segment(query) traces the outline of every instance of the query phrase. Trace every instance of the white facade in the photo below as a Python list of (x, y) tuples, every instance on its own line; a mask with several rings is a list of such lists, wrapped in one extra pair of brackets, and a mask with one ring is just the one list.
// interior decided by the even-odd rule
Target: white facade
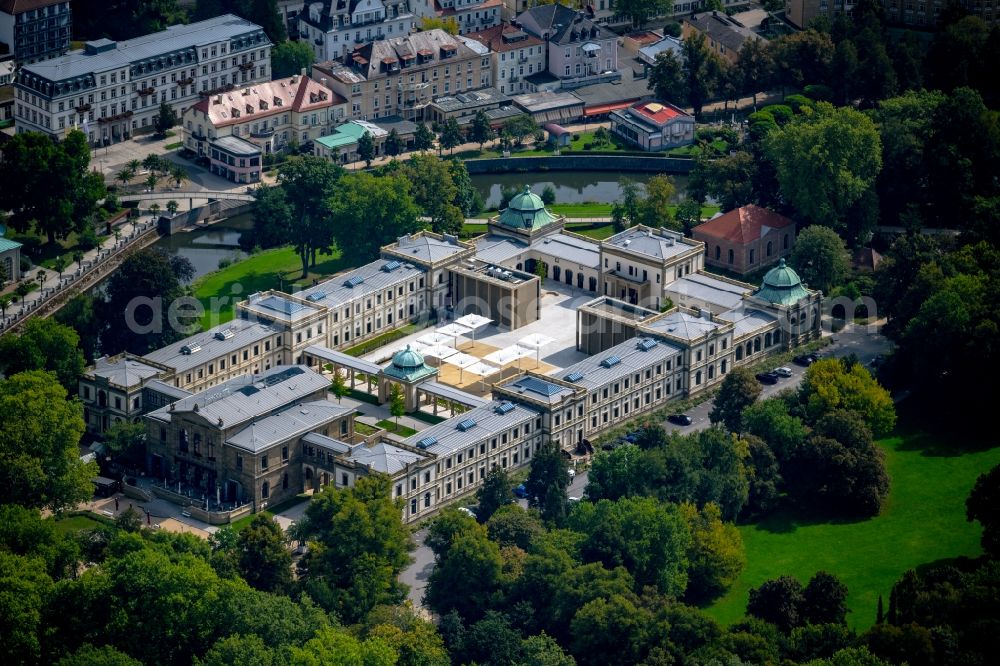
[(299, 37), (303, 40), (307, 39), (314, 50), (318, 62), (329, 60), (340, 60), (359, 46), (377, 40), (405, 36), (415, 28), (417, 19), (410, 10), (408, 0), (353, 0), (338, 8), (339, 3), (327, 1), (310, 3), (298, 16)]
[(168, 102), (179, 116), (183, 110), (205, 96), (249, 84), (270, 81), (270, 41), (259, 26), (231, 14), (188, 25), (173, 26), (162, 32), (119, 42), (104, 39), (86, 43), (86, 48), (62, 57), (23, 67), (16, 82), (15, 119), (18, 132), (38, 131), (59, 139), (74, 128), (82, 129), (92, 144), (107, 144), (130, 138), (134, 131), (152, 127), (161, 103)]

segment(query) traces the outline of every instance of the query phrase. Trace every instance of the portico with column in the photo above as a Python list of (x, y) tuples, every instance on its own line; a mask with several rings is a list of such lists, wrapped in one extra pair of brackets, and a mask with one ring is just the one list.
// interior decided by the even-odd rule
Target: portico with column
[(408, 346), (404, 349), (398, 351), (393, 355), (391, 363), (381, 370), (379, 377), (379, 402), (383, 404), (389, 401), (392, 384), (399, 385), (403, 393), (406, 412), (412, 412), (417, 410), (419, 406), (419, 400), (417, 386), (421, 383), (429, 380), (438, 374), (438, 369), (427, 365), (422, 355)]

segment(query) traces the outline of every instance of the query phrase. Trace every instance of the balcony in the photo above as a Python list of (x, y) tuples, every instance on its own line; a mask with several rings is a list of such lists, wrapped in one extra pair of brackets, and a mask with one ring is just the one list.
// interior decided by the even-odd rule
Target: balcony
[(156, 93), (156, 87), (148, 87), (137, 90), (137, 94), (141, 96), (146, 96)]
[(87, 112), (92, 108), (90, 104), (81, 104), (83, 105), (76, 106), (75, 109), (78, 114), (83, 114)]
[(122, 113), (113, 116), (107, 117), (102, 117), (98, 119), (98, 124), (104, 124), (116, 122), (130, 118), (134, 115), (132, 111), (129, 110)]
[(247, 61), (249, 62), (244, 62), (238, 65), (238, 69), (241, 71), (248, 71), (254, 69), (256, 63), (253, 61)]
[(639, 275), (629, 275), (627, 272), (614, 270), (610, 270), (609, 273), (614, 276), (628, 282), (641, 285), (649, 282), (648, 278), (643, 280)]

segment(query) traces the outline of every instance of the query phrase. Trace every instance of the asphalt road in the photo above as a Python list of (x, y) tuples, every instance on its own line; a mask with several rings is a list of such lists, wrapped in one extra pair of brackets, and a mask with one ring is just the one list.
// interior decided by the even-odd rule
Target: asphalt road
[[(888, 340), (874, 332), (869, 332), (866, 327), (851, 326), (833, 336), (833, 343), (824, 348), (821, 353), (826, 356), (843, 357), (854, 353), (866, 366), (876, 355), (888, 353), (890, 346)], [(413, 561), (400, 575), (400, 580), (410, 586), (409, 598), (417, 609), (422, 607), (422, 599), (428, 578), (434, 566), (434, 556), (430, 548), (423, 544), (428, 530), (422, 529), (414, 534), (414, 541), (417, 546), (412, 555)], [(682, 427), (664, 421), (664, 427), (669, 431), (693, 432), (710, 426), (708, 415), (713, 405), (712, 401), (708, 401), (686, 412), (693, 420), (693, 425)], [(763, 385), (762, 397), (767, 397), (787, 388), (796, 388), (801, 382), (806, 368), (793, 364), (788, 364), (793, 374), (788, 378), (783, 378), (775, 385)], [(567, 489), (567, 497), (582, 498), (588, 481), (588, 471), (579, 471)], [(521, 499), (520, 504), (526, 507), (526, 501)]]

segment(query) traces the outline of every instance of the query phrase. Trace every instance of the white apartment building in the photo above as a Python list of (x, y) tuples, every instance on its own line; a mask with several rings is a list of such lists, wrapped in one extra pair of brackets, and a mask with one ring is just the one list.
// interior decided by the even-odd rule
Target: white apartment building
[(473, 32), (477, 32), (500, 24), (502, 18), (503, 0), (414, 0), (416, 13), (421, 17), (435, 17), (443, 19), (454, 19), (457, 24), (460, 35), (465, 35)]
[(304, 40), (308, 40), (315, 52), (317, 62), (342, 59), (357, 47), (377, 40), (405, 36), (415, 28), (417, 19), (410, 10), (409, 0), (324, 0), (320, 2), (306, 2), (297, 18), (299, 37)]
[(193, 24), (172, 26), (163, 31), (120, 42), (103, 39), (87, 42), (85, 48), (54, 59), (23, 66), (16, 83), (15, 119), (17, 132), (42, 132), (58, 139), (74, 128), (84, 130), (91, 144), (104, 145), (130, 138), (134, 131), (152, 127), (161, 103), (169, 103), (178, 115), (201, 98), (250, 84), (269, 81), (271, 76), (270, 59), (271, 43), (261, 27), (241, 18), (229, 14)]
[(494, 85), (501, 93), (508, 94), (535, 92), (534, 86), (527, 81), (526, 77), (546, 71), (546, 46), (543, 40), (509, 23), (505, 23), (480, 31), (467, 33), (466, 38), (480, 43), (490, 51)]

